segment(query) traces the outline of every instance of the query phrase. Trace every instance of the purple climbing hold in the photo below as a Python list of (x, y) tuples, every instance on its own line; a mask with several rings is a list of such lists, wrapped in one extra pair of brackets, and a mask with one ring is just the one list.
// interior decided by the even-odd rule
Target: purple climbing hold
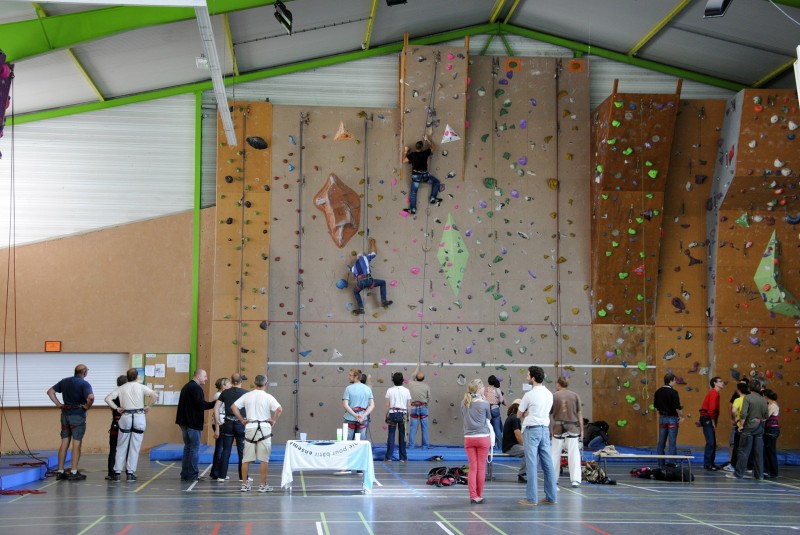
[(521, 119), (519, 125), (520, 129), (526, 129), (527, 125), (527, 121), (525, 119)]
[(685, 310), (686, 307), (684, 302), (679, 298), (678, 297), (674, 297), (671, 302), (672, 304), (677, 310), (681, 311)]
[(692, 266), (697, 264), (701, 264), (703, 263), (702, 260), (695, 258), (689, 255), (688, 257), (689, 259), (689, 266)]
[(518, 163), (523, 166), (527, 165), (527, 163), (528, 161), (526, 156), (522, 156), (518, 159)]
[(508, 85), (508, 80), (504, 79), (500, 79), (499, 81), (498, 79), (498, 84), (501, 85)]
[(530, 100), (530, 104), (533, 106), (536, 106), (537, 104), (537, 100), (535, 98), (531, 98)]
[(514, 189), (512, 189), (510, 193), (511, 197), (514, 198), (519, 198), (519, 194), (518, 190)]
[(513, 77), (513, 71), (509, 70), (508, 72), (507, 70), (506, 76), (508, 79), (512, 79)]

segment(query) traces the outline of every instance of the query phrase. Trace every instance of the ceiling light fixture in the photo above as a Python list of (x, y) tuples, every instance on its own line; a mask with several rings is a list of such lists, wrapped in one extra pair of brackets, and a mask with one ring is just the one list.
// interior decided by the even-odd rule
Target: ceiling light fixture
[(725, 13), (729, 6), (732, 0), (708, 0), (705, 8), (703, 18), (711, 18), (722, 17)]
[(293, 18), (291, 13), (286, 7), (280, 0), (276, 0), (274, 5), (275, 7), (275, 17), (287, 33), (288, 35), (292, 35), (292, 22)]

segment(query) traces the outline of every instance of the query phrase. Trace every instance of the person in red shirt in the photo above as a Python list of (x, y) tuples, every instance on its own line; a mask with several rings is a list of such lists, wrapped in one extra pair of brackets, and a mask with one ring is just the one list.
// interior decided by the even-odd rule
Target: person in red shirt
[(721, 377), (715, 376), (710, 381), (711, 388), (705, 397), (700, 410), (700, 422), (702, 426), (705, 439), (704, 462), (704, 470), (716, 471), (720, 469), (715, 463), (716, 451), (716, 439), (715, 432), (718, 421), (720, 404), (720, 398), (719, 393), (725, 385)]

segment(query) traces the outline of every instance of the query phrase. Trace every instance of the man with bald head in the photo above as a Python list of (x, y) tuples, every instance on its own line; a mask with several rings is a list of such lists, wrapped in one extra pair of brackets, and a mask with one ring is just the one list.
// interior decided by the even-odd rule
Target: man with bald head
[[(61, 480), (79, 481), (87, 479), (85, 475), (78, 472), (78, 465), (81, 454), (81, 446), (86, 427), (86, 413), (94, 403), (94, 396), (91, 385), (84, 379), (88, 373), (88, 366), (79, 363), (74, 370), (74, 375), (63, 379), (50, 388), (47, 392), (48, 396), (61, 411), (61, 442), (58, 452), (58, 467), (56, 479)], [(68, 474), (64, 470), (65, 458), (71, 442), (72, 450), (71, 470)], [(57, 398), (56, 393), (62, 394), (63, 403)]]
[(214, 408), (216, 401), (206, 401), (202, 387), (207, 381), (207, 372), (202, 369), (197, 369), (192, 379), (181, 389), (175, 423), (180, 426), (184, 445), (180, 477), (182, 481), (192, 481), (200, 479), (199, 475), (198, 464), (200, 441), (204, 423), (204, 411)]
[(428, 430), (428, 417), (429, 415), (428, 406), (431, 399), (430, 387), (424, 381), (426, 376), (420, 370), (420, 363), (418, 363), (416, 368), (412, 374), (412, 379), (407, 386), (411, 394), (411, 406), (409, 430), (408, 449), (414, 448), (417, 428), (419, 427), (421, 431), (421, 448), (430, 448)]

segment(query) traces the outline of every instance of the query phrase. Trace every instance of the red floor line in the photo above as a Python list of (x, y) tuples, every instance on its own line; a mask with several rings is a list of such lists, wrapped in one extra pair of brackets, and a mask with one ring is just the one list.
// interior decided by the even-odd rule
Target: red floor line
[(221, 525), (220, 523), (216, 523), (211, 533), (211, 535), (218, 535), (218, 533), (221, 527)]
[(245, 531), (245, 535), (251, 535), (253, 526), (253, 523), (248, 523), (246, 526)]
[(610, 535), (610, 534), (592, 525), (585, 522), (581, 522), (581, 524), (603, 535)]
[(118, 533), (118, 535), (123, 535), (130, 531), (135, 526), (132, 524), (128, 524), (125, 528)]

